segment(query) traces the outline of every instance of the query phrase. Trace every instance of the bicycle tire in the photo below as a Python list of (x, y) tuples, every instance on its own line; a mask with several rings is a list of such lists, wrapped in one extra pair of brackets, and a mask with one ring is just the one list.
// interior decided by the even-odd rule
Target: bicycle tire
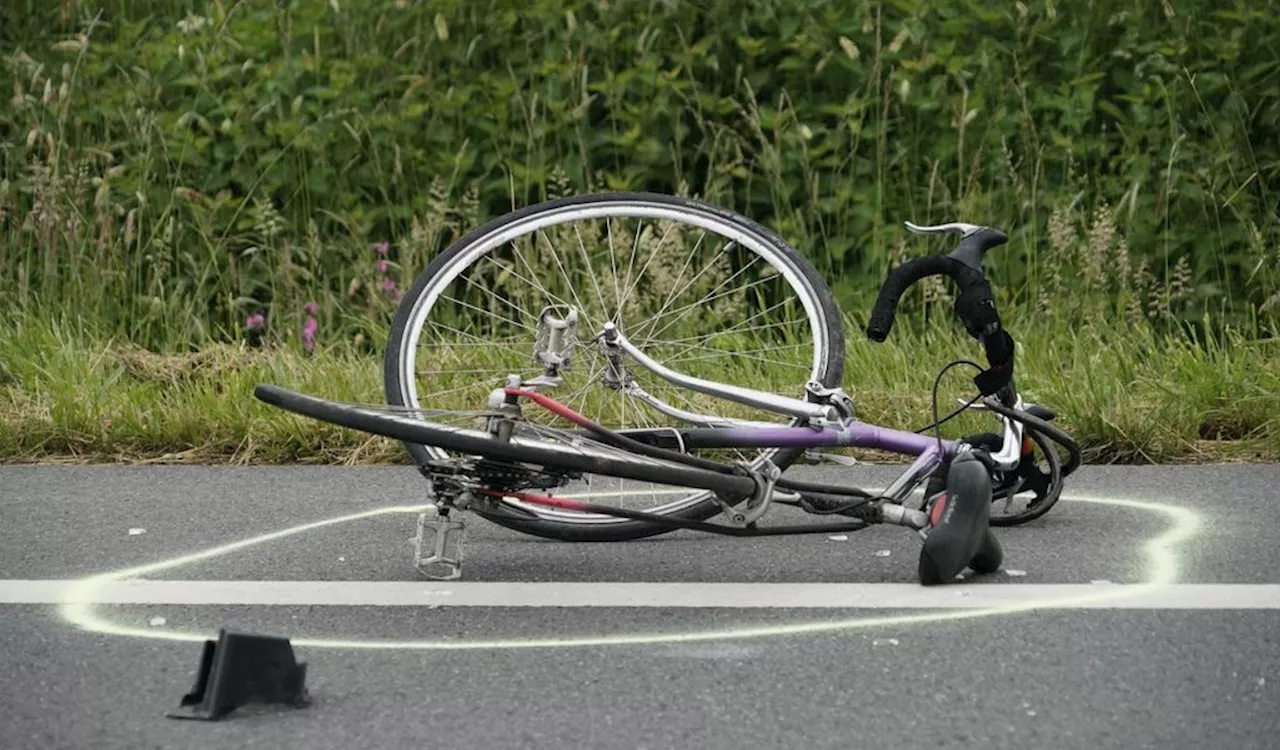
[[(1023, 432), (1045, 455), (1050, 469), (1050, 491), (1046, 497), (1027, 510), (1006, 515), (995, 512), (994, 504), (1007, 497), (1012, 480), (1006, 480), (1003, 484), (993, 485), (992, 498), (993, 508), (989, 517), (989, 525), (993, 527), (1010, 527), (1024, 524), (1044, 516), (1060, 499), (1066, 474), (1052, 439), (1040, 430), (1027, 426)], [(925, 496), (930, 497), (945, 488), (945, 473), (939, 473), (931, 478), (925, 487)], [(994, 451), (999, 449), (999, 437), (992, 432), (985, 435), (995, 442), (989, 444)], [(981, 436), (969, 436), (966, 440), (972, 440)]]
[(261, 401), (300, 415), (345, 427), (398, 440), (436, 446), (460, 453), (550, 468), (584, 471), (606, 476), (707, 490), (745, 499), (755, 490), (755, 481), (746, 476), (720, 473), (653, 459), (630, 460), (585, 452), (505, 442), (476, 431), (437, 426), (430, 422), (326, 400), (273, 385), (263, 384), (255, 388), (254, 395)]
[[(827, 342), (815, 379), (827, 387), (841, 385), (845, 352), (843, 322), (830, 289), (812, 264), (770, 229), (732, 211), (700, 201), (661, 194), (637, 192), (614, 192), (570, 197), (541, 202), (497, 217), (452, 243), (419, 274), (403, 298), (393, 321), (384, 360), (384, 383), (388, 404), (400, 407), (416, 407), (408, 393), (404, 366), (406, 351), (415, 333), (411, 327), (418, 315), (420, 302), (437, 276), (450, 267), (454, 260), (504, 228), (542, 213), (609, 203), (658, 205), (707, 216), (730, 225), (753, 238), (779, 256), (803, 283), (820, 316)], [(525, 533), (568, 541), (618, 541), (645, 537), (672, 531), (643, 521), (613, 519), (592, 523), (488, 515), (489, 520)], [(721, 512), (721, 506), (709, 497), (686, 507), (667, 512), (672, 517), (703, 521)], [(778, 449), (769, 458), (779, 469), (786, 469), (804, 452), (800, 449)], [(433, 458), (430, 451), (411, 441), (403, 441), (408, 452), (418, 466)]]
[[(1046, 496), (1033, 506), (1019, 513), (1004, 515), (992, 513), (990, 523), (994, 527), (1009, 527), (1022, 525), (1040, 518), (1053, 508), (1061, 497), (1065, 476), (1061, 459), (1053, 441), (1043, 433), (1031, 427), (1025, 427), (1025, 433), (1044, 454), (1049, 465), (1050, 481), (1050, 488)], [(993, 503), (1006, 497), (1008, 490), (1007, 486), (993, 488)]]

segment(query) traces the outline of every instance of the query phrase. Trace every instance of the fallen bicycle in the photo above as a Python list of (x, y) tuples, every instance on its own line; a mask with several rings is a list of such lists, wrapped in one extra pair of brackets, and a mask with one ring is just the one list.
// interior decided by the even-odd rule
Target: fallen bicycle
[[(415, 563), (426, 577), (449, 580), (462, 576), (461, 540), (469, 513), (521, 532), (567, 541), (623, 541), (685, 529), (736, 536), (852, 532), (878, 523), (905, 526), (923, 537), (917, 576), (926, 586), (953, 580), (967, 568), (981, 574), (999, 570), (1004, 553), (991, 528), (1026, 523), (1050, 511), (1080, 460), (1080, 449), (1044, 406), (1024, 402), (1014, 383), (1014, 341), (1002, 325), (982, 263), (986, 252), (1008, 241), (996, 228), (957, 223), (908, 229), (923, 234), (960, 233), (959, 245), (949, 254), (920, 257), (894, 268), (880, 290), (865, 333), (874, 342), (888, 337), (902, 293), (927, 275), (947, 276), (959, 289), (954, 312), (985, 351), (988, 367), (961, 360), (946, 365), (933, 382), (934, 423), (913, 432), (858, 421), (853, 398), (843, 387), (844, 327), (831, 292), (810, 263), (771, 231), (743, 217), (699, 201), (654, 194), (618, 193), (553, 200), (504, 215), (454, 242), (419, 276), (399, 306), (385, 355), (386, 405), (343, 404), (270, 385), (257, 386), (258, 399), (308, 417), (402, 441), (427, 481), (431, 509), (419, 518)], [(882, 492), (782, 476), (797, 461), (841, 460), (819, 451), (840, 447), (877, 449), (913, 457), (911, 465)], [(943, 373), (963, 363), (975, 367), (978, 394), (941, 418), (936, 394)], [(951, 441), (941, 438), (940, 424), (971, 409), (988, 411), (999, 423), (997, 430)], [(764, 525), (760, 522), (775, 503), (840, 520), (809, 524)], [(765, 371), (800, 373), (795, 397), (750, 385)], [(528, 378), (512, 372), (523, 363), (536, 369)], [(736, 410), (733, 415), (709, 411), (715, 402)], [(726, 327), (725, 315), (742, 317)]]

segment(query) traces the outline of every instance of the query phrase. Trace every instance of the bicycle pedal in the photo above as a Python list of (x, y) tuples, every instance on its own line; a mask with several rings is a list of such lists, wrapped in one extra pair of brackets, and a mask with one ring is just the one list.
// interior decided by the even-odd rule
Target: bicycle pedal
[[(533, 361), (548, 368), (548, 373), (555, 373), (562, 369), (568, 369), (572, 362), (575, 349), (578, 343), (577, 332), (579, 313), (577, 308), (553, 305), (543, 309), (538, 319), (533, 356)], [(558, 317), (552, 312), (558, 312), (564, 307), (563, 317)]]
[(466, 521), (457, 509), (443, 516), (436, 507), (431, 507), (418, 516), (417, 532), (414, 542), (414, 566), (424, 577), (435, 580), (455, 580), (461, 577), (463, 548), (466, 531)]

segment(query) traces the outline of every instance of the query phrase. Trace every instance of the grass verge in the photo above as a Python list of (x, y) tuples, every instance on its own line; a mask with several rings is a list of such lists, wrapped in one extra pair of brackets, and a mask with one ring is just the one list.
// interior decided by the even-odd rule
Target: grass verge
[[(402, 447), (393, 441), (296, 417), (258, 402), (251, 394), (256, 383), (272, 383), (339, 400), (384, 403), (380, 358), (342, 345), (307, 355), (299, 349), (212, 345), (192, 354), (160, 355), (96, 335), (77, 325), (19, 316), (0, 325), (0, 462), (402, 463), (407, 459)], [(1007, 321), (1020, 342), (1019, 385), (1026, 398), (1056, 408), (1060, 423), (1080, 441), (1090, 462), (1280, 461), (1280, 339), (1201, 341), (1160, 336), (1148, 328), (1079, 327), (1069, 330), (1030, 313)], [(946, 324), (926, 330), (897, 329), (887, 344), (875, 345), (856, 335), (858, 324), (850, 319), (845, 385), (857, 402), (862, 420), (911, 430), (929, 422), (931, 385), (938, 369), (954, 358), (979, 358), (973, 341)], [(974, 392), (962, 367), (948, 374), (939, 398), (942, 407)], [(943, 435), (956, 436), (989, 427), (982, 415), (973, 414), (948, 425)]]

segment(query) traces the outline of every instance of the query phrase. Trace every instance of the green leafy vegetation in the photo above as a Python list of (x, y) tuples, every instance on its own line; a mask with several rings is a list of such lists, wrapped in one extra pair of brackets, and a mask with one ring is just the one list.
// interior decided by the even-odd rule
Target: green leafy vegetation
[[(20, 461), (59, 458), (78, 460), (278, 462), (406, 462), (408, 454), (394, 441), (294, 416), (252, 398), (254, 386), (272, 382), (337, 400), (383, 404), (381, 362), (341, 346), (319, 348), (310, 356), (298, 349), (262, 350), (242, 345), (214, 344), (192, 354), (156, 354), (137, 347), (111, 343), (79, 322), (30, 318), (0, 328), (0, 349), (7, 353), (0, 374), (0, 457)], [(1052, 405), (1092, 461), (1280, 460), (1275, 414), (1280, 414), (1280, 341), (1195, 342), (1163, 339), (1142, 328), (1105, 335), (1098, 329), (1074, 330), (1031, 313), (1008, 321), (1024, 344), (1018, 379), (1027, 398)], [(901, 330), (880, 346), (854, 339), (848, 348), (847, 379), (862, 419), (913, 430), (929, 422), (931, 385), (937, 368), (954, 358), (973, 358), (973, 342), (948, 330)], [(939, 402), (944, 406), (972, 396), (972, 386), (962, 370), (944, 380)], [(943, 433), (951, 437), (992, 429), (991, 418), (972, 413), (948, 424)], [(475, 398), (434, 405), (474, 410)], [(799, 386), (764, 382), (796, 395)]]
[[(264, 413), (248, 394), (263, 379), (339, 398), (380, 401), (380, 357), (398, 295), (446, 244), (495, 215), (548, 197), (599, 190), (648, 190), (696, 196), (743, 213), (780, 233), (820, 268), (849, 319), (848, 386), (870, 420), (913, 426), (927, 420), (928, 385), (937, 366), (975, 350), (950, 319), (951, 291), (939, 282), (913, 291), (890, 344), (874, 347), (857, 337), (883, 274), (899, 260), (943, 247), (905, 236), (900, 222), (982, 221), (1011, 233), (989, 264), (1002, 308), (1025, 352), (1021, 385), (1057, 408), (1098, 460), (1166, 460), (1197, 455), (1209, 441), (1237, 441), (1246, 454), (1277, 455), (1276, 344), (1280, 289), (1280, 207), (1273, 187), (1280, 167), (1280, 24), (1272, 8), (1239, 0), (1169, 3), (956, 0), (834, 3), (823, 0), (623, 0), (234, 2), (16, 1), (0, 22), (0, 342), (0, 456), (197, 456), (254, 460), (386, 459), (400, 454), (384, 442)], [(189, 373), (176, 378), (139, 375), (140, 361)]]

